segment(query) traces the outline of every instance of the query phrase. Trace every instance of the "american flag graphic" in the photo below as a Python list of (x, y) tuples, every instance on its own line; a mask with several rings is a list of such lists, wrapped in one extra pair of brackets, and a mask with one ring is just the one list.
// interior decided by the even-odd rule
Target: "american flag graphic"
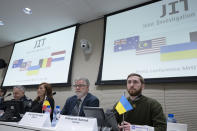
[(160, 46), (165, 45), (166, 45), (166, 38), (164, 37), (159, 37), (161, 38), (156, 38), (151, 40), (141, 41), (139, 42), (137, 47), (136, 48), (136, 55), (140, 55), (144, 54), (155, 53), (160, 52)]

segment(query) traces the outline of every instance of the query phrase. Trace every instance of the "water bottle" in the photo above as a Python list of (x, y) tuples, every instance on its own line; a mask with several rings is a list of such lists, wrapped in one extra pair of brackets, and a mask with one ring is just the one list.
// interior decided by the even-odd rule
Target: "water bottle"
[(56, 120), (58, 121), (60, 118), (60, 106), (56, 106)]
[(176, 119), (174, 118), (174, 114), (168, 114), (167, 122), (176, 123)]
[(53, 112), (53, 118), (51, 126), (54, 127), (55, 127), (60, 117), (60, 106), (56, 106), (55, 110)]
[(51, 112), (51, 108), (49, 104), (47, 107), (48, 108), (46, 108), (44, 113), (46, 114), (50, 114)]

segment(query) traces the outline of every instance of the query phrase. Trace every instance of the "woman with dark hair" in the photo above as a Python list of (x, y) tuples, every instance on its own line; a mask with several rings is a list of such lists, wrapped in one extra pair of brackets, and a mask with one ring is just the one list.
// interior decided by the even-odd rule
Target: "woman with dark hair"
[(31, 112), (43, 113), (44, 111), (42, 110), (44, 101), (47, 100), (49, 103), (51, 107), (51, 110), (50, 117), (52, 121), (54, 106), (55, 102), (54, 101), (52, 93), (52, 88), (50, 84), (46, 83), (41, 83), (38, 87), (37, 92), (37, 96), (35, 100), (33, 101), (32, 106)]

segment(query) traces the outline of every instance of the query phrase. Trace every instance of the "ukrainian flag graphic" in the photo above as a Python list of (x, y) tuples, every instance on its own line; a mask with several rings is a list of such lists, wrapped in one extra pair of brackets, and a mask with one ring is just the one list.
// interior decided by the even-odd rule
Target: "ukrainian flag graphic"
[(40, 67), (40, 65), (35, 65), (37, 66), (32, 66), (28, 68), (27, 76), (28, 75), (29, 76), (33, 75), (37, 75), (39, 71)]
[(160, 47), (160, 54), (161, 52), (160, 59), (162, 61), (168, 61), (177, 60), (186, 59), (197, 58), (197, 42), (191, 42), (187, 43), (184, 43), (172, 45), (169, 45)]
[(125, 96), (122, 96), (120, 100), (117, 104), (115, 108), (119, 114), (120, 115), (124, 113), (133, 109), (133, 108), (129, 102), (126, 98)]

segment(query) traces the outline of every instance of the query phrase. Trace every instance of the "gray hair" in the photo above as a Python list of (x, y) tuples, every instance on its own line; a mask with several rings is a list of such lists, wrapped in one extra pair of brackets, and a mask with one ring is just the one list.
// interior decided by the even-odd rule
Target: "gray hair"
[(75, 82), (80, 81), (81, 80), (85, 82), (88, 87), (89, 87), (90, 83), (88, 79), (86, 78), (78, 78), (73, 81)]
[(13, 89), (15, 88), (19, 89), (24, 92), (25, 92), (25, 87), (23, 86), (14, 86)]

